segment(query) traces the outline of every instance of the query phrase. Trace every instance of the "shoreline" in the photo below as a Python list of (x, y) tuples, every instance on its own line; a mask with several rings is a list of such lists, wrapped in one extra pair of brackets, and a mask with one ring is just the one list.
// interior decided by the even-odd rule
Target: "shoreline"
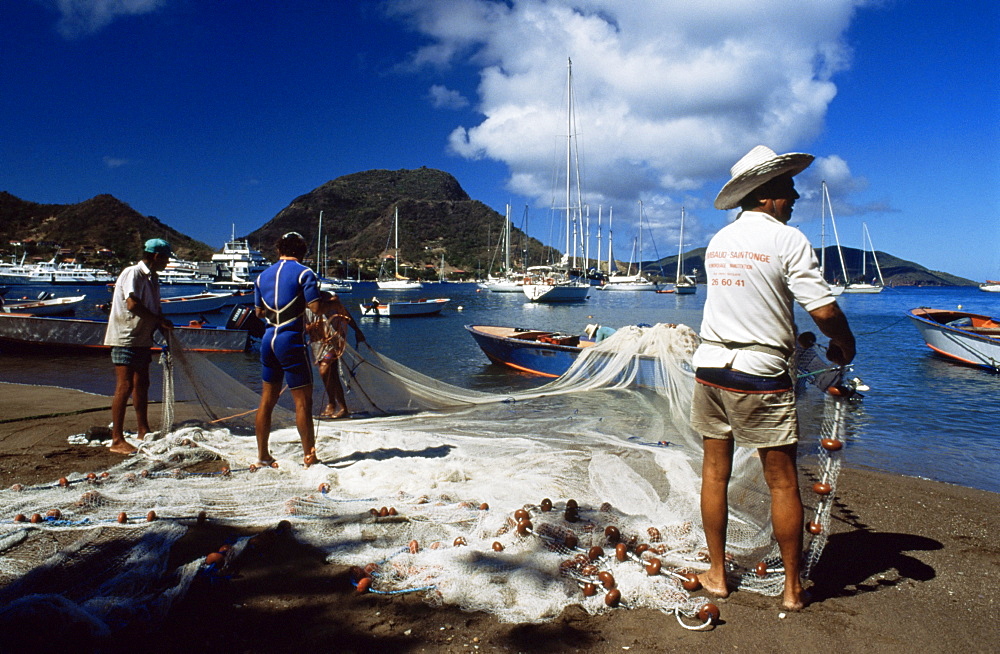
[[(194, 585), (161, 624), (145, 626), (140, 634), (116, 634), (115, 643), (101, 643), (108, 652), (134, 647), (132, 636), (142, 636), (149, 651), (209, 650), (252, 652), (291, 651), (307, 647), (321, 650), (413, 652), (510, 651), (659, 652), (695, 648), (699, 651), (808, 651), (824, 641), (845, 652), (904, 652), (917, 647), (928, 652), (991, 651), (996, 622), (1000, 617), (1000, 596), (993, 580), (1000, 565), (1000, 550), (991, 534), (1000, 508), (1000, 493), (845, 465), (839, 480), (829, 540), (809, 583), (813, 601), (803, 612), (780, 616), (779, 599), (737, 591), (725, 600), (712, 600), (721, 608), (721, 621), (709, 632), (688, 632), (671, 617), (655, 611), (618, 609), (594, 617), (571, 605), (555, 620), (539, 624), (506, 624), (489, 615), (427, 605), (421, 593), (394, 596), (358, 595), (351, 586), (347, 567), (325, 563), (317, 552), (291, 538), (281, 541), (270, 558), (248, 560), (239, 574), (226, 583)], [(122, 459), (103, 448), (69, 445), (67, 437), (108, 422), (110, 397), (57, 387), (2, 383), (0, 389), (4, 398), (0, 426), (0, 489), (14, 484), (48, 483), (72, 472), (101, 472)], [(203, 556), (234, 530), (218, 525), (190, 529), (171, 554), (172, 566)], [(40, 633), (56, 637), (59, 626), (42, 620), (37, 628), (22, 620), (16, 627), (38, 651)]]

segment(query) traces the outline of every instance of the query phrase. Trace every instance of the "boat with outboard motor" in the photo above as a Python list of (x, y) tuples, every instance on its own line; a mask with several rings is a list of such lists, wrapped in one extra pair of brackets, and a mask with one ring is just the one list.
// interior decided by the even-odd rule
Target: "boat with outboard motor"
[(421, 299), (406, 301), (397, 301), (381, 302), (375, 297), (369, 302), (360, 302), (361, 316), (366, 317), (378, 318), (383, 317), (405, 317), (428, 316), (438, 314), (450, 300), (450, 298)]
[[(111, 349), (103, 343), (108, 321), (53, 317), (41, 317), (28, 314), (0, 313), (0, 344), (16, 346), (18, 351), (43, 348), (47, 351), (54, 349), (82, 352), (99, 352)], [(248, 305), (238, 305), (230, 314), (225, 328), (196, 323), (186, 326), (178, 326), (173, 329), (172, 335), (175, 345), (187, 350), (201, 352), (242, 352), (251, 350), (256, 340), (263, 335), (264, 325), (253, 313), (253, 309)]]
[(11, 301), (4, 300), (0, 301), (0, 307), (4, 313), (18, 313), (39, 316), (47, 316), (70, 315), (85, 301), (86, 295), (62, 297), (53, 297), (51, 293), (41, 292), (37, 298)]

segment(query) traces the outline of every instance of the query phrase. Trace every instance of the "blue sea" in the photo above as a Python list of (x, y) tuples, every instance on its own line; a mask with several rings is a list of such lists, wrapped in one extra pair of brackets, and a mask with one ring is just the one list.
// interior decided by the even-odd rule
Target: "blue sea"
[[(1000, 392), (1000, 375), (950, 362), (931, 353), (906, 315), (914, 307), (954, 308), (1000, 316), (1000, 294), (985, 293), (975, 288), (888, 288), (878, 295), (843, 295), (839, 300), (859, 341), (853, 372), (871, 388), (854, 407), (858, 426), (850, 441), (845, 464), (1000, 492), (1000, 438), (994, 413)], [(627, 324), (669, 322), (700, 326), (705, 289), (701, 286), (693, 297), (668, 294), (593, 291), (589, 302), (569, 305), (542, 305), (527, 303), (522, 295), (488, 293), (471, 284), (428, 284), (421, 290), (390, 294), (364, 282), (342, 298), (357, 318), (357, 304), (377, 294), (381, 298), (451, 297), (451, 301), (440, 316), (381, 320), (359, 319), (371, 345), (385, 355), (430, 376), (465, 388), (497, 392), (540, 385), (546, 380), (491, 364), (462, 326), (469, 324), (509, 325), (580, 333), (588, 322), (617, 327)], [(54, 385), (108, 394), (113, 391), (112, 369), (105, 356), (39, 355), (0, 350), (0, 381)], [(88, 307), (78, 317), (101, 317), (94, 306), (110, 300), (105, 287), (12, 287), (7, 299), (48, 290), (64, 295), (88, 293)], [(255, 355), (222, 354), (211, 357), (215, 363), (252, 388), (259, 388), (257, 361)], [(197, 293), (197, 287), (164, 287), (164, 296)], [(818, 411), (819, 399), (806, 393), (802, 405), (803, 412)], [(811, 329), (808, 315), (801, 311), (798, 317), (800, 330)], [(208, 314), (210, 323), (223, 325), (225, 314)]]

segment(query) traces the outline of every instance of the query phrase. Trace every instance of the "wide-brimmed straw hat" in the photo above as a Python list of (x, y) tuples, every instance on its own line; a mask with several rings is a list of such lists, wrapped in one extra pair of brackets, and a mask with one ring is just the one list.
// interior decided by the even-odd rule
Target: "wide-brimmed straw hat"
[(806, 153), (789, 153), (778, 155), (766, 146), (758, 145), (738, 161), (731, 169), (731, 179), (720, 191), (714, 203), (715, 208), (722, 210), (732, 209), (740, 205), (741, 201), (754, 190), (775, 178), (788, 173), (794, 176), (806, 169), (814, 161), (814, 156)]
[(597, 331), (600, 325), (592, 324), (587, 324), (584, 330), (585, 334), (590, 338), (593, 338)]

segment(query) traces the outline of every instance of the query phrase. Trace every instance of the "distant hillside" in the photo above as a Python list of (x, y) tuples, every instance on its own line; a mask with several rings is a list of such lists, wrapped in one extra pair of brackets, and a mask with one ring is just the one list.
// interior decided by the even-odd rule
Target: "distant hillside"
[[(891, 286), (976, 286), (977, 282), (939, 271), (932, 271), (916, 263), (900, 259), (883, 251), (874, 251), (886, 285)], [(866, 253), (859, 249), (842, 247), (844, 261), (849, 279), (854, 282), (862, 279), (862, 261), (864, 256), (866, 276), (869, 280), (878, 278), (870, 251)], [(704, 266), (704, 255), (706, 248), (699, 248), (684, 254), (683, 261), (685, 274), (691, 274), (697, 268), (699, 281), (705, 281)], [(826, 246), (826, 259), (827, 279), (832, 282), (844, 280), (836, 246)], [(672, 280), (676, 272), (677, 256), (670, 256), (655, 262), (644, 263), (644, 269), (651, 273), (657, 273), (661, 266), (666, 277)], [(821, 258), (821, 252), (817, 247), (816, 252), (817, 258)]]
[[(0, 249), (8, 258), (26, 249), (29, 256), (39, 256), (47, 260), (60, 249), (69, 250), (69, 256), (77, 255), (77, 259), (91, 259), (97, 261), (99, 250), (111, 250), (108, 255), (101, 257), (99, 261), (110, 269), (135, 261), (140, 255), (143, 243), (150, 238), (165, 238), (170, 242), (176, 254), (186, 259), (208, 259), (211, 255), (211, 247), (182, 234), (154, 217), (141, 215), (127, 204), (109, 195), (100, 195), (80, 203), (67, 205), (43, 204), (22, 200), (6, 192), (0, 192)], [(11, 241), (20, 242), (22, 246), (10, 246)]]
[[(398, 208), (400, 264), (425, 275), (435, 275), (444, 255), (446, 273), (459, 269), (469, 272), (480, 271), (485, 275), (495, 255), (503, 226), (503, 216), (481, 202), (470, 198), (453, 176), (440, 170), (421, 168), (414, 170), (373, 170), (346, 175), (333, 180), (294, 200), (265, 225), (248, 235), (249, 240), (260, 247), (267, 257), (274, 257), (273, 244), (287, 231), (299, 231), (315, 247), (320, 214), (323, 213), (323, 238), (331, 275), (341, 274), (337, 261), (350, 260), (352, 275), (360, 263), (368, 276), (376, 275), (380, 258), (393, 252), (392, 232), (394, 215)], [(552, 251), (534, 239), (527, 239), (529, 261), (534, 265), (546, 261)], [(527, 238), (515, 228), (512, 240), (521, 244)], [(493, 263), (494, 273), (499, 264)]]

